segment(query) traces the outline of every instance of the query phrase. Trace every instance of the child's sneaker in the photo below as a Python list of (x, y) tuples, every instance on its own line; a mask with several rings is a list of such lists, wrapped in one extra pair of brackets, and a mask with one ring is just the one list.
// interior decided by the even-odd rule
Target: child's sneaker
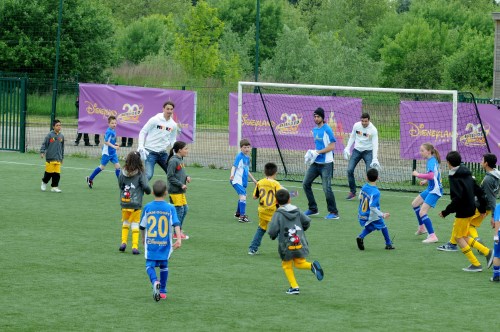
[(434, 234), (430, 234), (432, 235), (429, 235), (426, 239), (421, 242), (427, 244), (431, 243), (435, 243), (438, 242), (438, 239), (436, 235)]
[(352, 200), (356, 198), (356, 195), (354, 194), (355, 193), (349, 192), (348, 197), (347, 195), (346, 200)]
[(249, 216), (243, 215), (242, 214), (239, 218), (239, 222), (241, 223), (245, 223), (250, 222), (249, 218), (247, 217)]
[(167, 298), (167, 294), (165, 293), (160, 293), (160, 298), (162, 299), (166, 299)]
[(487, 263), (487, 267), (488, 269), (492, 266), (494, 257), (493, 252), (494, 251), (490, 249), (488, 254), (485, 256)]
[(323, 279), (324, 275), (323, 269), (321, 267), (319, 262), (317, 261), (313, 261), (313, 262), (311, 265), (311, 270), (316, 276), (319, 281), (320, 281)]
[(387, 250), (392, 250), (396, 248), (391, 244), (389, 244), (385, 246), (386, 251)]
[(364, 242), (362, 238), (358, 237), (356, 239), (357, 245), (359, 250), (363, 250), (365, 249), (364, 244)]
[(161, 298), (160, 291), (160, 283), (159, 281), (155, 281), (153, 285), (153, 297), (156, 302), (160, 301), (160, 296)]
[(42, 181), (41, 186), (41, 191), (46, 191), (46, 186), (47, 184)]
[(471, 264), (471, 265), (467, 267), (462, 269), (463, 271), (468, 272), (482, 272), (482, 266), (480, 265), (476, 266)]
[(314, 216), (319, 214), (319, 211), (317, 210), (314, 211), (309, 209), (307, 210), (303, 213), (307, 216)]
[(61, 190), (57, 187), (53, 187), (51, 190), (51, 192), (60, 193), (63, 191)]
[(258, 249), (249, 249), (248, 254), (249, 255), (257, 255), (258, 253)]
[(181, 240), (185, 240), (189, 239), (189, 236), (187, 235), (182, 231), (181, 232)]
[(122, 243), (119, 248), (120, 253), (121, 252), (124, 252), (127, 246), (127, 245), (126, 243)]
[(138, 249), (134, 248), (132, 250), (132, 254), (135, 255), (139, 255), (140, 253)]
[(449, 252), (458, 251), (457, 245), (449, 242), (445, 244), (437, 247), (437, 250), (442, 251), (447, 251)]
[(86, 179), (87, 184), (90, 189), (94, 188), (93, 187), (93, 180), (89, 179), (91, 178), (87, 176)]
[(494, 276), (493, 278), (492, 276), (489, 280), (492, 282), (496, 282), (496, 283), (500, 282), (500, 276)]
[(286, 294), (291, 295), (299, 295), (300, 293), (300, 292), (299, 288), (292, 288), (290, 287), (286, 292)]
[(427, 230), (426, 230), (425, 226), (421, 225), (423, 226), (419, 226), (418, 230), (415, 233), (416, 236), (424, 234), (427, 234)]
[(236, 212), (234, 215), (235, 218), (239, 219), (240, 217), (240, 213)]

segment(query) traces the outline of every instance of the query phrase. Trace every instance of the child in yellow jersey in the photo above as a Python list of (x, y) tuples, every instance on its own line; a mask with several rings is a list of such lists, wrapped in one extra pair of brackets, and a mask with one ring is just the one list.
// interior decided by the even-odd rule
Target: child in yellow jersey
[(252, 241), (249, 247), (248, 254), (253, 255), (257, 254), (259, 246), (260, 246), (263, 236), (266, 232), (268, 224), (271, 220), (273, 215), (277, 208), (276, 193), (278, 190), (282, 188), (279, 182), (275, 179), (277, 174), (277, 165), (274, 163), (267, 163), (264, 167), (264, 173), (266, 178), (259, 180), (254, 190), (253, 197), (255, 199), (259, 199), (258, 213), (259, 219), (259, 224)]

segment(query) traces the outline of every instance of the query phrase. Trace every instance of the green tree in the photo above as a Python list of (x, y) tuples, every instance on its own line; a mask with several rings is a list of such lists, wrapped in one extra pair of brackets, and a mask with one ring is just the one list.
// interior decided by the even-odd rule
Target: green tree
[[(4, 0), (3, 9), (0, 15), (0, 67), (10, 71), (19, 72), (34, 73), (50, 77), (54, 70), (58, 14), (58, 1), (44, 0), (28, 0), (24, 1), (10, 0)], [(63, 7), (63, 17), (60, 48), (60, 63), (59, 72), (61, 76), (73, 76), (78, 74), (81, 81), (97, 81), (103, 78), (104, 72), (116, 57), (112, 45), (112, 38), (114, 30), (110, 11), (97, 1), (71, 0), (65, 0)]]
[(224, 28), (223, 32), (219, 41), (219, 51), (221, 60), (216, 74), (218, 78), (220, 78), (227, 84), (233, 84), (242, 79), (247, 74), (251, 73), (252, 67), (249, 55), (249, 49), (253, 48), (254, 44), (253, 40), (254, 30), (250, 29), (248, 34), (241, 39), (236, 32), (232, 31), (231, 27), (228, 23)]
[(196, 6), (193, 6), (183, 20), (183, 24), (176, 35), (176, 44), (174, 52), (174, 56), (187, 72), (195, 77), (209, 77), (215, 73), (218, 67), (220, 61), (219, 46), (219, 39), (223, 31), (224, 23), (217, 17), (217, 9), (211, 7), (204, 1), (199, 1)]
[(109, 8), (110, 8), (116, 20), (120, 22), (122, 26), (127, 26), (138, 19), (155, 14), (167, 16), (171, 14), (175, 23), (181, 23), (184, 16), (191, 9), (191, 2), (187, 0), (170, 0), (166, 1), (152, 0), (106, 0), (101, 2)]

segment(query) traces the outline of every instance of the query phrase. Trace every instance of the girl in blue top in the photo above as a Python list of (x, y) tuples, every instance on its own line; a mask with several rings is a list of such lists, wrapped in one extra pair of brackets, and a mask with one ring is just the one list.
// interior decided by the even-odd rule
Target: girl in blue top
[(427, 238), (421, 242), (426, 243), (434, 243), (439, 241), (434, 231), (431, 220), (428, 215), (428, 212), (431, 207), (435, 207), (437, 202), (442, 195), (443, 191), (441, 180), (440, 165), (441, 160), (439, 152), (435, 149), (433, 145), (429, 143), (425, 143), (420, 146), (420, 155), (427, 160), (425, 173), (420, 173), (415, 170), (412, 173), (412, 175), (421, 179), (420, 185), (428, 185), (427, 189), (418, 195), (412, 202), (412, 206), (417, 218), (419, 225), (419, 227), (415, 235), (428, 234)]

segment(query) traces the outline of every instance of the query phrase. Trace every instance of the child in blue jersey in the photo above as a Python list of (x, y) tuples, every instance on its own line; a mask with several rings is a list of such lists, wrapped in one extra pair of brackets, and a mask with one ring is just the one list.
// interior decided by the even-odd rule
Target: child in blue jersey
[(255, 184), (257, 181), (249, 171), (251, 146), (250, 142), (246, 139), (242, 139), (240, 142), (240, 146), (241, 152), (237, 154), (230, 173), (230, 182), (237, 193), (239, 198), (235, 215), (235, 217), (239, 219), (239, 222), (249, 222), (248, 216), (246, 214), (246, 190), (248, 182), (248, 177), (250, 177)]
[(428, 244), (437, 242), (438, 240), (433, 228), (432, 222), (428, 215), (429, 209), (435, 207), (440, 197), (442, 196), (443, 190), (441, 179), (440, 164), (441, 161), (439, 152), (435, 149), (433, 145), (429, 143), (425, 143), (420, 146), (420, 155), (427, 160), (425, 173), (420, 173), (415, 170), (413, 171), (412, 175), (422, 180), (420, 181), (420, 185), (428, 184), (428, 187), (413, 200), (412, 207), (416, 215), (419, 225), (419, 227), (415, 235), (428, 234), (427, 238), (421, 242)]
[[(159, 180), (153, 184), (154, 201), (145, 205), (142, 211), (140, 226), (145, 253), (146, 263), (146, 270), (153, 288), (153, 297), (156, 302), (162, 299), (166, 299), (168, 274), (168, 261), (173, 250), (181, 247), (180, 224), (174, 206), (166, 202), (167, 192), (167, 187), (165, 181)], [(174, 230), (177, 237), (176, 243), (172, 243), (172, 231)], [(155, 268), (160, 268), (160, 280), (158, 280)]]
[(365, 228), (363, 230), (356, 239), (359, 250), (364, 250), (364, 239), (367, 235), (376, 230), (380, 230), (384, 237), (386, 246), (385, 249), (389, 250), (396, 249), (392, 244), (387, 227), (385, 224), (384, 219), (389, 218), (390, 214), (386, 212), (381, 212), (380, 207), (380, 192), (375, 182), (378, 180), (378, 170), (374, 168), (367, 170), (367, 178), (368, 182), (361, 189), (359, 197), (360, 201), (358, 209), (358, 219), (361, 226)]
[(490, 281), (495, 282), (500, 282), (500, 245), (499, 241), (500, 233), (500, 204), (497, 204), (493, 214), (492, 222), (492, 226), (493, 226), (495, 230), (494, 235), (494, 248), (493, 269), (493, 275)]
[(115, 167), (115, 173), (118, 178), (120, 171), (120, 165), (118, 159), (117, 150), (121, 147), (115, 143), (117, 138), (115, 129), (117, 125), (117, 121), (115, 116), (108, 116), (108, 122), (109, 128), (105, 131), (104, 143), (103, 147), (102, 152), (101, 164), (94, 170), (90, 176), (86, 177), (87, 184), (89, 188), (93, 188), (93, 180), (100, 172), (104, 170), (109, 161), (113, 163)]

